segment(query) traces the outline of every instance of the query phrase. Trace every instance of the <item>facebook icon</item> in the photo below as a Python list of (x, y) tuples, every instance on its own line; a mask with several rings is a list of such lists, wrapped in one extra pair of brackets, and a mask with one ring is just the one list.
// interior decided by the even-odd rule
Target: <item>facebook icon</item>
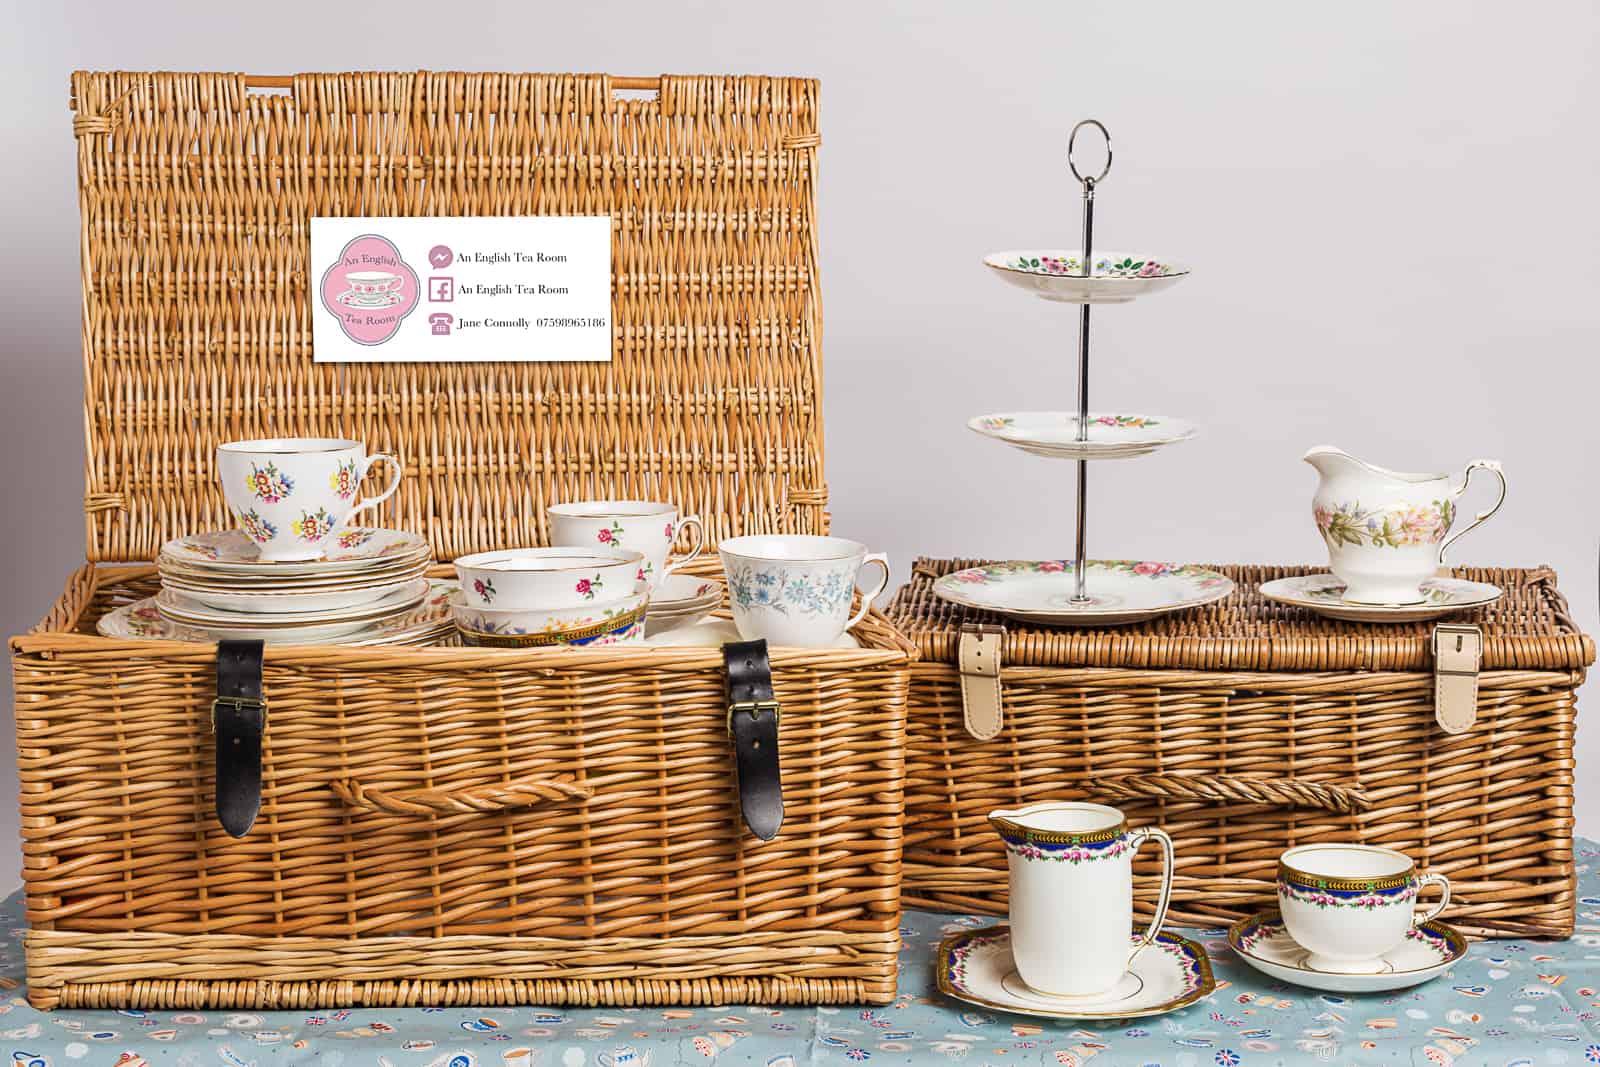
[(454, 278), (447, 276), (434, 276), (429, 278), (428, 285), (428, 302), (453, 302), (454, 296)]

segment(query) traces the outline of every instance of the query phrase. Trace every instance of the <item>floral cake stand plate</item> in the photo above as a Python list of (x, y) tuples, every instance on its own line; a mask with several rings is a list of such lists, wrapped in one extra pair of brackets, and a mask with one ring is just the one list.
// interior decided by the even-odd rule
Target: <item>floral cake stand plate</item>
[(1502, 590), (1493, 584), (1446, 578), (1427, 579), (1420, 585), (1424, 600), (1418, 603), (1398, 604), (1369, 604), (1343, 600), (1345, 584), (1333, 574), (1316, 574), (1280, 579), (1262, 584), (1259, 589), (1262, 596), (1279, 603), (1307, 609), (1325, 617), (1354, 622), (1395, 624), (1429, 620), (1452, 613), (1493, 603), (1502, 596)]
[(942, 577), (932, 586), (936, 595), (953, 603), (1043, 625), (1094, 626), (1125, 625), (1221, 600), (1234, 592), (1234, 583), (1224, 575), (1204, 567), (1144, 561), (1085, 561), (1086, 604), (1073, 601), (1076, 590), (1073, 561), (1010, 561), (969, 568)]
[(1081, 304), (1126, 303), (1138, 297), (1170, 288), (1189, 273), (1188, 268), (1160, 258), (1121, 252), (1095, 252), (1092, 271), (1088, 277), (1082, 276), (1082, 250), (1049, 250), (1033, 249), (996, 252), (984, 257), (984, 264), (1003, 280), (1050, 301)]
[(1153, 944), (1136, 954), (1130, 962), (1128, 977), (1109, 993), (1086, 996), (1055, 996), (1031, 989), (1019, 978), (1013, 962), (1009, 927), (1000, 925), (954, 935), (941, 942), (937, 956), (937, 986), (943, 994), (983, 1007), (1025, 1015), (1063, 1019), (1121, 1019), (1164, 1014), (1187, 1006), (1215, 991), (1215, 983), (1205, 951), (1198, 943), (1170, 931), (1159, 932)]
[(1273, 978), (1309, 988), (1342, 993), (1374, 993), (1411, 987), (1438, 977), (1467, 956), (1468, 946), (1464, 936), (1448, 925), (1434, 919), (1415, 928), (1400, 946), (1383, 956), (1384, 970), (1368, 974), (1332, 973), (1311, 968), (1306, 961), (1308, 954), (1287, 932), (1277, 909), (1268, 909), (1236, 922), (1229, 930), (1227, 940), (1234, 952), (1256, 969)]
[(1187, 440), (1198, 432), (1191, 423), (1167, 416), (1119, 413), (1089, 413), (1086, 440), (1078, 440), (1079, 415), (1072, 412), (1015, 412), (980, 416), (967, 421), (969, 429), (1030, 453), (1048, 458), (1079, 459), (1118, 459), (1145, 455), (1163, 446)]

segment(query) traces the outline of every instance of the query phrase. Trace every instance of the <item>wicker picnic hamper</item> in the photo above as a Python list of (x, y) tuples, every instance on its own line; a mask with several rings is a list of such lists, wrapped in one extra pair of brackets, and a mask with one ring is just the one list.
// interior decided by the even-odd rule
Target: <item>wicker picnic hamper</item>
[[(904, 725), (910, 645), (874, 612), (857, 630), (860, 650), (773, 649), (786, 821), (770, 842), (746, 831), (734, 785), (722, 656), (717, 648), (568, 650), (267, 648), (262, 811), (246, 837), (227, 837), (213, 813), (212, 646), (96, 637), (98, 616), (157, 588), (150, 560), (169, 536), (230, 525), (213, 471), (215, 445), (231, 438), (337, 433), (404, 457), (408, 475), (381, 521), (428, 535), (438, 557), (546, 541), (545, 505), (585, 497), (661, 497), (701, 514), (713, 539), (754, 531), (826, 532), (814, 202), (817, 84), (801, 79), (468, 74), (242, 75), (81, 73), (72, 80), (82, 208), (89, 561), (42, 624), (13, 641), (31, 1002), (46, 1006), (257, 1007), (462, 1003), (885, 1002), (895, 994)], [(307, 322), (307, 229), (311, 215), (576, 214), (612, 216), (614, 361), (609, 364), (313, 364)]]
[[(1573, 808), (1575, 692), (1595, 654), (1591, 639), (1576, 628), (1551, 570), (1460, 569), (1456, 575), (1499, 585), (1506, 593), (1496, 605), (1445, 620), (1480, 628), (1483, 644), (1475, 720), (1463, 733), (1446, 733), (1435, 721), (1433, 636), (1429, 624), (1371, 626), (1330, 621), (1267, 601), (1256, 593), (1260, 582), (1310, 571), (1306, 568), (1222, 566), (1238, 587), (1225, 601), (1149, 623), (1108, 629), (1032, 629), (1010, 622), (998, 643), (1003, 724), (991, 740), (975, 740), (964, 721), (958, 646), (963, 624), (999, 624), (1005, 620), (944, 602), (931, 591), (935, 578), (978, 561), (920, 560), (889, 608), (890, 619), (917, 644), (908, 721), (904, 893), (908, 905), (997, 912), (1005, 909), (1006, 858), (984, 814), (1022, 801), (1092, 799), (1122, 806), (1135, 824), (1158, 823), (1175, 838), (1177, 858), (1170, 921), (1211, 926), (1272, 903), (1277, 855), (1292, 845), (1323, 839), (1397, 847), (1453, 881), (1453, 902), (1445, 917), (1466, 932), (1490, 936), (1569, 936), (1574, 928)], [(1154, 873), (1153, 857), (1143, 857), (1139, 870)]]

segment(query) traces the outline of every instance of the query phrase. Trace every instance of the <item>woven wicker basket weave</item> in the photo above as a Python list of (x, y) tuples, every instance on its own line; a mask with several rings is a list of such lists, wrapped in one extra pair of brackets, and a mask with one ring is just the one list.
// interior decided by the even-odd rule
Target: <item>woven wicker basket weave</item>
[[(1003, 913), (1006, 883), (1004, 848), (984, 820), (989, 810), (1042, 799), (1091, 799), (1122, 806), (1136, 824), (1162, 825), (1178, 844), (1171, 921), (1212, 926), (1272, 903), (1277, 855), (1291, 845), (1322, 840), (1356, 841), (1398, 848), (1452, 879), (1455, 900), (1445, 918), (1470, 933), (1495, 936), (1569, 936), (1574, 924), (1572, 843), (1575, 691), (1594, 656), (1592, 640), (1577, 629), (1549, 570), (1460, 569), (1458, 576), (1500, 585), (1506, 596), (1492, 607), (1449, 619), (1482, 627), (1485, 647), (1475, 726), (1453, 737), (1435, 725), (1429, 625), (1369, 626), (1325, 620), (1260, 598), (1259, 583), (1312, 569), (1223, 566), (1238, 590), (1223, 602), (1141, 625), (1097, 630), (1031, 629), (1009, 622), (1002, 650), (1003, 732), (989, 742), (975, 740), (964, 728), (955, 646), (962, 623), (1006, 621), (957, 607), (932, 594), (935, 577), (982, 561), (921, 560), (889, 609), (890, 620), (917, 644), (907, 736), (905, 898), (912, 905)], [(1137, 868), (1154, 874), (1153, 856)]]
[[(245, 76), (213, 74), (78, 74), (73, 78), (83, 245), (89, 559), (147, 561), (169, 536), (232, 524), (215, 481), (214, 446), (225, 439), (302, 434), (351, 437), (404, 458), (407, 477), (380, 521), (427, 533), (438, 556), (546, 541), (545, 505), (582, 498), (665, 498), (701, 515), (712, 538), (750, 531), (825, 532), (815, 221), (816, 83), (797, 79), (663, 76), (646, 99), (617, 95), (646, 84), (601, 76), (417, 74)], [(727, 731), (722, 657), (717, 649), (568, 650), (268, 648), (262, 814), (246, 838), (227, 838), (213, 814), (211, 707), (215, 650), (204, 645), (99, 638), (93, 624), (107, 609), (155, 591), (151, 566), (87, 565), (39, 628), (13, 640), (31, 1001), (40, 1006), (299, 1007), (365, 1004), (887, 1002), (895, 990), (905, 702), (911, 646), (874, 612), (856, 631), (861, 650), (773, 650), (786, 816), (778, 837), (761, 843), (742, 825)], [(310, 348), (306, 252), (311, 215), (610, 214), (614, 220), (612, 364), (314, 364)]]

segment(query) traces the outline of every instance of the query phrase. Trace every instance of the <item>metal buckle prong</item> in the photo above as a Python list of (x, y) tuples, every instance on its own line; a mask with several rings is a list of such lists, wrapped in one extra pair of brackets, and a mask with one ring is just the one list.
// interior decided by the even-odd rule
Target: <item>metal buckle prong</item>
[(218, 696), (213, 700), (211, 708), (211, 721), (214, 733), (216, 728), (217, 715), (219, 708), (225, 708), (236, 713), (241, 713), (251, 710), (260, 711), (265, 726), (267, 707), (266, 700), (239, 696)]
[(737, 702), (730, 704), (727, 716), (727, 729), (731, 732), (733, 719), (736, 714), (742, 712), (750, 714), (753, 718), (760, 712), (769, 711), (774, 715), (775, 723), (781, 722), (781, 712), (779, 702), (774, 699), (766, 700)]

